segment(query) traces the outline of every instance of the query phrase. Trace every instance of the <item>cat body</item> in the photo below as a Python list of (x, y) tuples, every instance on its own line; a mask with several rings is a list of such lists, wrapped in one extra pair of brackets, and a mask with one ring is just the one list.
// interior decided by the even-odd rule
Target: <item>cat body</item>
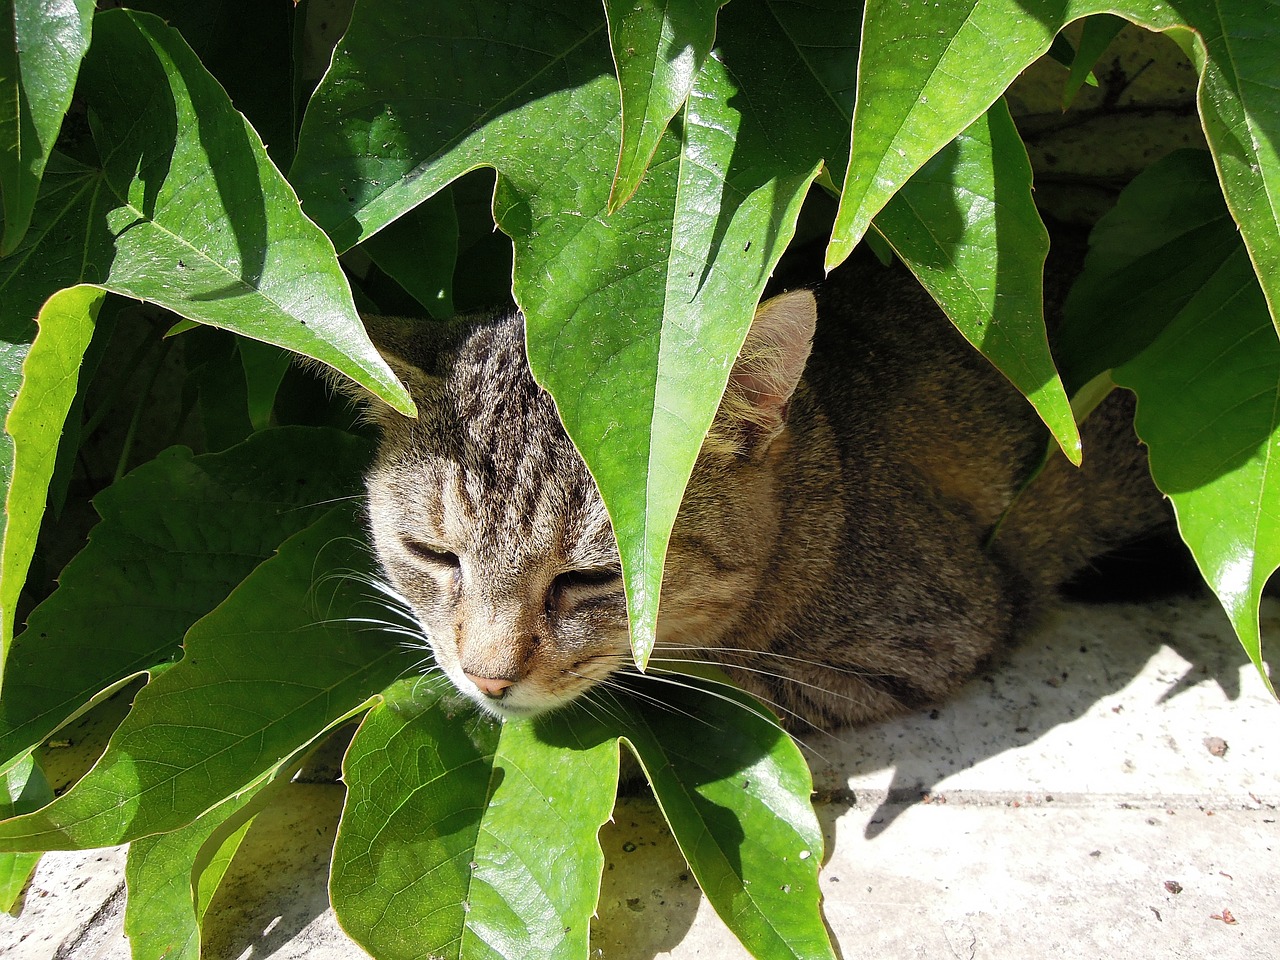
[[(717, 663), (794, 725), (828, 728), (867, 721), (944, 698), (1027, 626), (1058, 584), (1100, 552), (1165, 521), (1121, 397), (1108, 402), (1087, 424), (1083, 470), (1056, 456), (1020, 497), (1046, 450), (1046, 434), (1028, 403), (958, 333), (911, 277), (873, 264), (839, 270), (819, 291), (784, 294), (761, 305), (688, 484), (671, 539), (663, 581), (653, 669), (684, 659)], [(498, 321), (412, 328), (371, 317), (374, 339), (409, 386), (421, 413), (417, 422), (378, 407), (383, 444), (368, 477), (370, 525), (383, 570), (428, 634), (436, 661), (462, 691), (496, 714), (529, 715), (560, 705), (629, 666), (630, 652), (616, 546), (599, 494), (545, 394), (528, 373), (521, 318), (516, 315)]]

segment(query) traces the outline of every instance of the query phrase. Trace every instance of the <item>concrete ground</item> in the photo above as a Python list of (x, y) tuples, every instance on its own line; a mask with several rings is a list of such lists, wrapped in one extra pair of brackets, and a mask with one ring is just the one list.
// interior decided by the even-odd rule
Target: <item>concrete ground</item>
[[(1272, 960), (1280, 956), (1280, 708), (1266, 692), (1211, 598), (1175, 599), (1140, 605), (1067, 606), (1031, 640), (939, 709), (811, 742), (819, 811), (829, 842), (823, 876), (826, 918), (844, 956), (886, 960), (1038, 960), (1058, 957), (1139, 960)], [(237, 860), (211, 908), (204, 953), (211, 958), (307, 957), (322, 960), (364, 956), (341, 932), (327, 909), (324, 877), (342, 795), (338, 785), (294, 784), (295, 801), (278, 803), (258, 818), (250, 859)], [(746, 957), (699, 894), (650, 800), (623, 800), (602, 839), (608, 861), (591, 956), (616, 960)], [(0, 918), (0, 955), (22, 960), (124, 958), (128, 951), (121, 932), (123, 852), (112, 850), (45, 857), (16, 918)], [(1263, 635), (1274, 645), (1280, 637), (1280, 602), (1264, 604)]]

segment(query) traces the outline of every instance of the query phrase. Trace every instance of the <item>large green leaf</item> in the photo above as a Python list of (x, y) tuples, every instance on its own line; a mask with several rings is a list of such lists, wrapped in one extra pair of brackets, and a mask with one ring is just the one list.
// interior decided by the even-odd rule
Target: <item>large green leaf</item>
[(1225, 192), (1273, 307), (1280, 298), (1280, 161), (1272, 132), (1280, 106), (1280, 23), (1270, 0), (1245, 0), (1225, 5), (1203, 0), (1191, 0), (1175, 5), (1131, 0), (1117, 4), (1073, 0), (971, 0), (967, 3), (926, 7), (869, 0), (864, 23), (864, 46), (850, 159), (827, 261), (832, 267), (847, 256), (879, 210), (924, 162), (986, 110), (1024, 68), (1045, 52), (1061, 26), (1085, 15), (1110, 12), (1157, 31), (1189, 27), (1198, 33), (1202, 78), (1197, 103)]
[(1239, 247), (1238, 230), (1223, 201), (1210, 157), (1205, 151), (1177, 151), (1149, 167), (1119, 198), (1115, 208), (1101, 219), (1091, 234), (1084, 266), (1066, 301), (1063, 324), (1055, 349), (1065, 382), (1073, 394), (1100, 373), (1126, 362), (1148, 346), (1209, 280), (1231, 259)]
[(103, 520), (92, 532), (88, 546), (63, 571), (58, 589), (31, 614), (28, 629), (16, 639), (0, 712), (0, 766), (23, 753), (77, 713), (100, 691), (178, 656), (183, 635), (194, 622), (212, 610), (284, 540), (327, 513), (334, 499), (355, 495), (369, 451), (366, 443), (339, 431), (314, 428), (283, 428), (260, 433), (225, 453), (193, 457), (187, 449), (174, 449), (130, 474), (99, 495), (94, 503)]
[[(665, 544), (687, 477), (764, 284), (791, 235), (803, 195), (825, 156), (841, 152), (844, 123), (833, 103), (813, 94), (812, 73), (796, 47), (771, 42), (777, 24), (766, 2), (737, 2), (719, 18), (725, 61), (708, 57), (696, 79), (680, 124), (683, 142), (668, 133), (634, 199), (608, 217), (609, 185), (619, 152), (619, 100), (601, 12), (587, 0), (550, 9), (498, 0), (461, 7), (436, 7), (426, 16), (417, 4), (387, 1), (359, 6), (304, 122), (293, 176), (307, 209), (342, 248), (361, 240), (470, 169), (489, 164), (500, 171), (494, 205), (497, 222), (515, 240), (515, 295), (528, 317), (531, 367), (556, 398), (562, 418), (601, 487), (622, 551), (637, 656), (643, 661), (652, 645)], [(828, 30), (828, 42), (854, 48), (853, 22), (846, 35)], [(459, 97), (455, 63), (467, 63), (471, 71)]]
[(599, 736), (584, 744), (564, 716), (546, 721), (567, 743), (557, 746), (539, 740), (531, 723), (498, 723), (459, 703), (444, 677), (439, 674), (404, 683), (393, 695), (402, 706), (376, 706), (365, 718), (347, 754), (343, 775), (349, 789), (334, 851), (331, 896), (338, 919), (351, 936), (380, 960), (423, 957), (570, 960), (587, 954), (589, 925), (598, 898), (603, 856), (595, 836), (612, 811), (618, 768), (617, 740)]
[(761, 707), (740, 693), (723, 694), (719, 682), (667, 675), (637, 681), (639, 688), (614, 690), (535, 721), (492, 722), (460, 703), (441, 675), (403, 682), (367, 715), (347, 755), (343, 776), (350, 787), (334, 853), (330, 898), (346, 931), (381, 960), (428, 955), (453, 958), (582, 957), (598, 892), (602, 857), (596, 834), (611, 812), (618, 772), (617, 743), (623, 739), (637, 754), (693, 872), (711, 903), (745, 946), (760, 958), (833, 956), (818, 909), (817, 869), (822, 859), (822, 836), (809, 800), (811, 782), (805, 759)]
[(72, 96), (81, 61), (89, 45), (94, 6), (93, 0), (5, 0), (0, 6), (0, 104), (0, 188), (3, 227), (0, 231), (0, 256), (6, 256), (15, 249), (28, 227), (41, 179)]
[[(363, 382), (403, 410), (412, 410), (406, 394), (367, 339), (330, 243), (298, 210), (296, 197), (268, 159), (258, 137), (175, 31), (149, 15), (112, 10), (97, 18), (94, 43), (81, 68), (81, 86), (103, 164), (100, 170), (65, 161), (52, 162), (28, 235), (15, 253), (0, 264), (0, 416), (7, 417), (14, 397), (45, 391), (48, 383), (24, 380), (21, 368), (40, 306), (59, 289), (83, 283), (162, 305), (182, 315), (309, 355)], [(6, 437), (0, 453), (0, 478), (20, 486), (20, 503), (8, 498), (6, 516), (39, 517), (48, 478), (39, 471), (15, 478), (13, 441)], [(26, 572), (31, 524), (11, 532), (6, 522), (2, 597), (16, 596)], [(60, 302), (60, 326), (84, 329), (91, 323), (92, 295), (75, 295), (85, 312), (77, 319)], [(40, 446), (49, 446), (62, 424), (46, 418), (27, 434)], [(13, 609), (7, 601), (0, 619), (0, 647), (12, 628)]]
[[(1280, 344), (1243, 244), (1215, 223), (1214, 206), (1223, 214), (1210, 165), (1195, 153), (1172, 157), (1138, 176), (1125, 193), (1131, 228), (1145, 224), (1146, 246), (1175, 243), (1188, 252), (1176, 257), (1167, 253), (1148, 260), (1140, 247), (1133, 261), (1094, 259), (1082, 283), (1101, 290), (1116, 277), (1136, 285), (1133, 263), (1141, 264), (1141, 285), (1168, 304), (1171, 315), (1167, 325), (1151, 343), (1113, 371), (1115, 382), (1138, 393), (1137, 432), (1149, 448), (1152, 476), (1173, 504), (1181, 532), (1205, 578), (1221, 600), (1244, 647), (1268, 684), (1262, 661), (1259, 607), (1262, 588), (1280, 564)], [(1185, 231), (1170, 228), (1171, 212), (1186, 210), (1190, 223)], [(1194, 246), (1188, 240), (1202, 223), (1214, 228)], [(1211, 266), (1203, 269), (1192, 262), (1202, 255)], [(1176, 296), (1161, 295), (1161, 287), (1173, 287)], [(1111, 316), (1117, 323), (1126, 319), (1122, 310)]]
[(190, 3), (185, 0), (130, 0), (128, 8), (155, 14), (181, 33), (202, 64), (226, 91), (235, 107), (244, 114), (262, 139), (273, 162), (283, 169), (292, 161), (298, 121), (293, 96), (295, 66), (291, 56), (294, 52), (295, 4), (264, 2), (257, 0), (223, 0), (217, 3)]
[(604, 0), (610, 43), (620, 87), (622, 124), (620, 152), (610, 199), (610, 212), (616, 211), (636, 191), (671, 119), (684, 105), (714, 41), (716, 13), (726, 0), (647, 0), (641, 4), (631, 0)]
[(42, 810), (0, 823), (0, 850), (77, 849), (111, 845), (184, 826), (228, 798), (256, 784), (330, 728), (366, 708), (410, 663), (392, 635), (369, 629), (368, 620), (380, 610), (368, 582), (371, 560), (349, 506), (339, 506), (282, 544), (276, 556), (260, 564), (221, 605), (186, 632), (183, 659), (144, 687), (98, 763), (84, 778)]
[(171, 832), (140, 838), (129, 844), (125, 875), (128, 893), (125, 910), (124, 929), (130, 941), (131, 960), (200, 960), (201, 924), (206, 908), (259, 810), (296, 771), (296, 765), (284, 764), (259, 784), (225, 800), (189, 824)]
[(818, 870), (823, 858), (823, 836), (810, 802), (812, 783), (809, 768), (800, 752), (764, 708), (745, 695), (716, 681), (667, 675), (651, 682), (659, 697), (617, 698), (610, 713), (621, 720), (621, 734), (635, 752), (698, 884), (721, 918), (754, 956), (771, 960), (835, 957), (819, 912)]

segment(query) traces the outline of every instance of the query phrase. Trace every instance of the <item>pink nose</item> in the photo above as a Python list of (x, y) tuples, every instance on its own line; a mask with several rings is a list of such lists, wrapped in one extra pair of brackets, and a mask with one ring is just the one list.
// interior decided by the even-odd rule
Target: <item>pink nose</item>
[(494, 678), (479, 676), (469, 673), (464, 673), (467, 679), (471, 681), (486, 697), (493, 699), (499, 699), (503, 697), (507, 689), (514, 684), (514, 680), (503, 678)]

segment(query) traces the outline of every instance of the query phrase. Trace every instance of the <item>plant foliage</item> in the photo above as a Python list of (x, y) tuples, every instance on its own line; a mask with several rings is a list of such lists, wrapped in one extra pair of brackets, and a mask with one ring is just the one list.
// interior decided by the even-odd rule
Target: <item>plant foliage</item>
[[(1187, 543), (1260, 670), (1259, 594), (1280, 561), (1280, 349), (1275, 326), (1280, 295), (1280, 20), (1267, 0), (1227, 4), (1002, 0), (924, 6), (877, 0), (472, 1), (458, 4), (233, 2), (213, 7), (147, 0), (98, 11), (88, 0), (3, 0), (0, 27), (0, 398), (5, 427), (0, 443), (0, 764), (7, 788), (0, 831), (0, 892), (10, 905), (40, 851), (130, 842), (128, 929), (135, 957), (198, 956), (203, 913), (258, 810), (334, 727), (361, 718), (343, 767), (348, 794), (334, 851), (330, 898), (345, 929), (376, 957), (584, 957), (600, 884), (599, 829), (612, 812), (622, 748), (634, 753), (704, 894), (755, 957), (832, 957), (816, 887), (822, 848), (804, 758), (761, 708), (713, 677), (662, 677), (537, 721), (498, 725), (468, 711), (400, 639), (405, 615), (380, 593), (354, 506), (369, 443), (289, 354), (332, 368), (406, 413), (410, 400), (365, 335), (356, 308), (443, 316), (512, 295), (527, 317), (530, 362), (599, 484), (620, 545), (637, 662), (652, 651), (665, 547), (689, 473), (760, 295), (800, 226), (805, 199), (839, 195), (822, 231), (833, 267), (864, 237), (904, 260), (969, 340), (1028, 397), (1066, 457), (1084, 456), (1069, 396), (1117, 383), (1139, 394), (1137, 427)], [(1073, 22), (1087, 17), (1061, 96), (1073, 98), (1121, 20), (1172, 35), (1200, 72), (1197, 104), (1208, 150), (1173, 153), (1139, 175), (1096, 229), (1054, 359), (1044, 332), (1042, 278), (1049, 236), (1033, 201), (1033, 171), (1003, 93)], [(129, 684), (144, 682), (96, 763), (55, 799), (39, 767), (49, 737)], [(88, 499), (99, 519), (79, 552)]]

